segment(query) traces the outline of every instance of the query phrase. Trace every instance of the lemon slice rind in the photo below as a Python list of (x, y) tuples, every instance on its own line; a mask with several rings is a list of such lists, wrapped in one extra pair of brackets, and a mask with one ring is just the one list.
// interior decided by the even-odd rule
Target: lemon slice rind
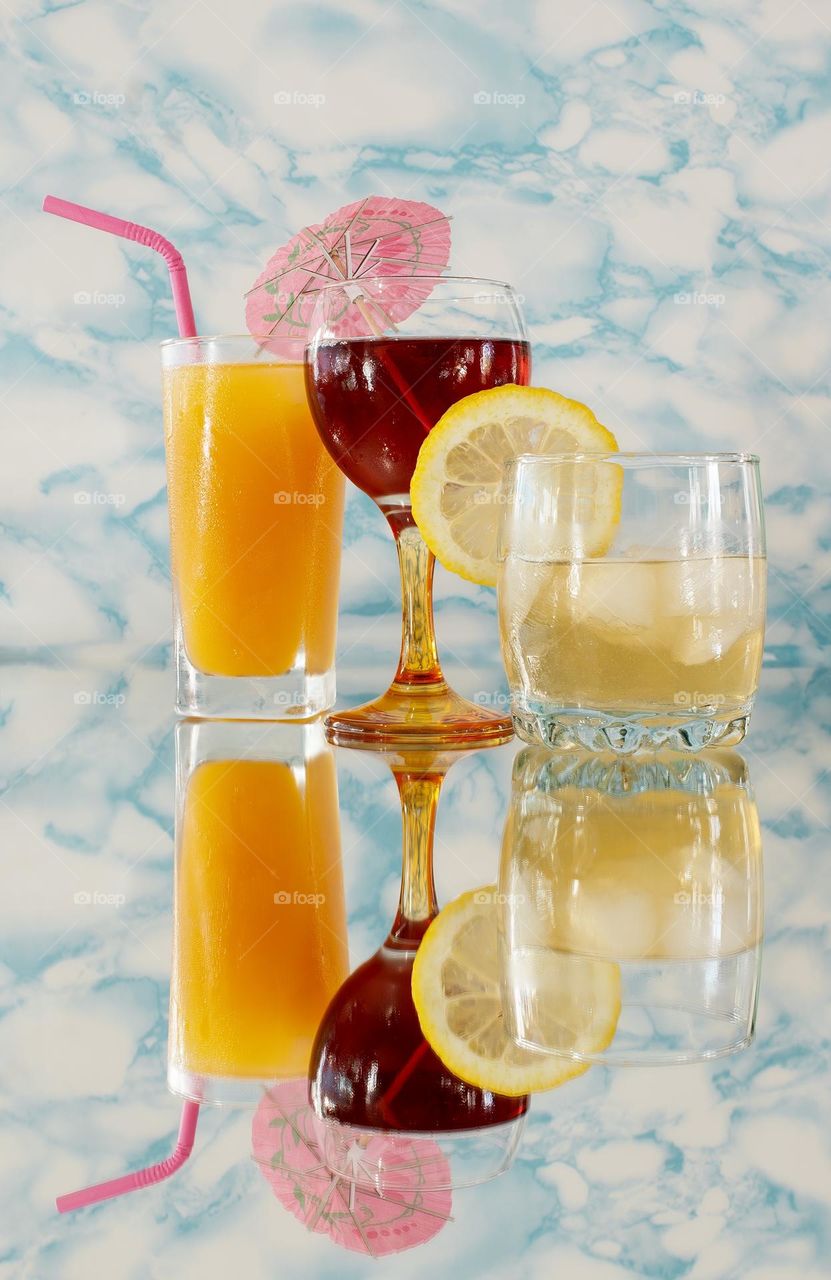
[[(511, 384), (469, 395), (450, 407), (423, 441), (410, 486), (413, 516), (428, 546), (445, 567), (468, 580), (488, 586), (497, 583), (496, 542), (499, 513), (498, 495), (505, 461), (518, 455), (617, 451), (617, 440), (584, 404), (544, 388), (530, 388)], [(598, 514), (586, 535), (584, 551), (594, 556), (604, 554), (613, 539), (619, 516), (620, 486), (616, 469), (604, 467)]]
[[(586, 1062), (520, 1046), (509, 1035), (504, 1024), (499, 974), (496, 886), (487, 886), (461, 895), (441, 911), (425, 933), (415, 959), (412, 976), (412, 994), (423, 1035), (447, 1068), (468, 1083), (509, 1097), (550, 1090), (582, 1074), (589, 1068)], [(600, 1014), (595, 1013), (587, 1026), (575, 1029), (574, 1048), (583, 1054), (598, 1054), (608, 1047), (615, 1033), (620, 1010), (620, 969), (609, 961), (584, 960), (591, 967), (593, 992)], [(556, 1005), (556, 988), (546, 995)]]

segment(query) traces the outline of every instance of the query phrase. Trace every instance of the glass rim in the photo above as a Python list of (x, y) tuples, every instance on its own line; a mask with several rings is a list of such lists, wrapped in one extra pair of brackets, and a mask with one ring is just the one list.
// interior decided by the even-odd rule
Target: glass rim
[(255, 335), (248, 333), (236, 332), (232, 333), (214, 333), (172, 337), (163, 340), (159, 343), (160, 349), (167, 349), (211, 342), (227, 342), (244, 341), (258, 345), (262, 345), (279, 338), (281, 336), (274, 333), (267, 333)]
[(505, 465), (552, 463), (566, 461), (614, 461), (618, 462), (635, 461), (654, 466), (721, 464), (759, 464), (759, 455), (748, 452), (667, 452), (663, 453), (640, 451), (574, 451), (545, 454), (523, 453), (510, 458)]
[(374, 276), (368, 275), (351, 280), (332, 280), (322, 284), (314, 291), (318, 295), (366, 281), (394, 284), (404, 281), (431, 281), (435, 284), (444, 281), (455, 284), (473, 284), (490, 286), (514, 292), (513, 286), (508, 282), (491, 278), (462, 275), (445, 274), (437, 272), (406, 273)]

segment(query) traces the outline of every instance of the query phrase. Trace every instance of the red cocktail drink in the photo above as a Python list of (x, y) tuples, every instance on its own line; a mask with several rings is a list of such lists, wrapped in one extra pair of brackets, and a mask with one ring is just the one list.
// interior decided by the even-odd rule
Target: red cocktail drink
[(383, 506), (386, 498), (406, 499), (419, 450), (426, 434), (449, 407), (464, 396), (507, 383), (526, 384), (530, 370), (530, 350), (527, 342), (501, 338), (408, 338), (383, 337), (318, 343), (306, 368), (307, 392), (317, 427), (327, 449), (348, 478)]
[(397, 948), (387, 943), (347, 979), (324, 1017), (311, 1058), (316, 1071), (312, 1083), (314, 1103), (320, 1117), (357, 1127), (423, 1132), (468, 1130), (515, 1120), (527, 1111), (528, 1097), (507, 1097), (465, 1083), (446, 1068), (426, 1041), (420, 1027), (410, 990), (415, 947)]
[[(360, 708), (331, 714), (326, 721), (329, 737), (338, 742), (407, 742), (424, 746), (506, 740), (513, 734), (510, 718), (464, 699), (449, 688), (442, 673), (435, 641), (432, 607), (433, 558), (412, 519), (409, 486), (422, 443), (444, 413), (463, 397), (502, 385), (527, 383), (530, 376), (530, 351), (517, 301), (509, 286), (479, 279), (422, 276), (372, 277), (321, 288), (310, 328), (306, 359), (307, 394), (318, 430), (327, 449), (348, 478), (373, 498), (384, 513), (396, 538), (402, 581), (403, 622), (401, 655), (393, 683), (384, 695)], [(390, 319), (403, 288), (415, 298), (411, 313), (395, 323)]]

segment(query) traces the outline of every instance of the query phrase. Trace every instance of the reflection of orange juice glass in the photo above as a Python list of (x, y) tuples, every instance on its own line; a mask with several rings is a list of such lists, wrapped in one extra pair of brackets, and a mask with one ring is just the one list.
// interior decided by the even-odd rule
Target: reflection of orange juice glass
[(204, 714), (273, 717), (311, 716), (334, 701), (334, 658), (344, 481), (320, 441), (307, 408), (302, 364), (277, 360), (247, 337), (177, 340), (163, 345), (163, 388), (171, 536), (171, 555), (177, 613), (178, 703), (181, 710)]
[(263, 1085), (275, 1079), (305, 1075), (312, 1041), (329, 999), (346, 977), (348, 967), (334, 760), (317, 723), (305, 726), (275, 725), (263, 735), (262, 725), (188, 723), (179, 727), (177, 741), (178, 773), (176, 885), (168, 1079), (173, 1091), (210, 1102), (242, 1102), (258, 1099)]

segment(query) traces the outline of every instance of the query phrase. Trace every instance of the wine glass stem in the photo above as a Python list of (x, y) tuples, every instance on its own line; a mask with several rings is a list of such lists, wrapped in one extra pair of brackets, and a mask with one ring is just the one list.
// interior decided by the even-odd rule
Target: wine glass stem
[(402, 874), (398, 910), (388, 941), (400, 945), (417, 944), (438, 910), (433, 875), (433, 846), (436, 811), (444, 772), (427, 773), (395, 769), (395, 775), (400, 797), (402, 817)]
[(441, 686), (445, 684), (438, 656), (434, 627), (432, 591), (435, 560), (409, 514), (409, 518), (390, 519), (398, 552), (402, 593), (402, 637), (400, 657), (395, 679), (397, 685)]

